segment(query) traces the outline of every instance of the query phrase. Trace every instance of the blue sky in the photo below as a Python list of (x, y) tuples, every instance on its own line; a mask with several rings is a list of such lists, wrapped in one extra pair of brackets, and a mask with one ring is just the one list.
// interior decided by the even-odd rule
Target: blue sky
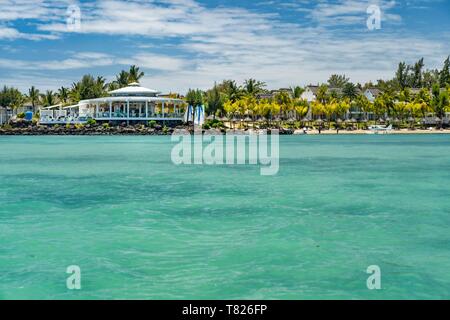
[[(392, 77), (398, 62), (404, 60), (411, 63), (424, 56), (427, 68), (438, 68), (450, 53), (450, 3), (444, 0), (410, 0), (402, 1), (380, 0), (363, 1), (351, 0), (317, 1), (295, 0), (250, 0), (246, 1), (204, 0), (138, 0), (130, 1), (108, 0), (86, 1), (44, 0), (0, 0), (0, 85), (16, 86), (25, 92), (32, 84), (43, 90), (69, 86), (86, 73), (103, 76), (112, 81), (117, 73), (135, 63), (146, 72), (142, 85), (165, 91), (186, 91), (189, 87), (207, 88), (224, 79), (235, 79), (239, 81), (252, 77), (266, 82), (270, 88), (325, 82), (332, 73), (347, 74), (355, 83)], [(366, 23), (369, 16), (366, 11), (370, 5), (377, 5), (381, 11), (381, 30), (368, 30)], [(67, 25), (67, 7), (77, 5), (81, 11), (80, 29), (74, 30)]]

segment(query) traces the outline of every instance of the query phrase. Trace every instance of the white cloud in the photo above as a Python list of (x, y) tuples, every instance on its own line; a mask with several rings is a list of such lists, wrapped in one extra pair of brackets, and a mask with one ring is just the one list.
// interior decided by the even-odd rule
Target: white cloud
[[(385, 29), (370, 33), (365, 26), (366, 9), (371, 1), (340, 0), (332, 2), (320, 1), (313, 6), (305, 6), (306, 0), (287, 3), (283, 6), (305, 13), (308, 20), (297, 23), (287, 23), (281, 16), (238, 8), (207, 8), (192, 0), (132, 1), (102, 0), (82, 5), (81, 35), (98, 34), (130, 39), (132, 46), (126, 50), (117, 50), (113, 53), (90, 52), (72, 53), (61, 60), (31, 62), (23, 60), (0, 59), (0, 68), (11, 68), (27, 70), (71, 70), (110, 66), (111, 73), (126, 65), (137, 64), (150, 76), (143, 80), (144, 84), (166, 91), (173, 90), (183, 91), (190, 87), (208, 88), (213, 82), (229, 78), (241, 81), (250, 77), (261, 79), (273, 87), (324, 82), (331, 73), (345, 73), (354, 81), (364, 82), (392, 76), (396, 64), (402, 60), (413, 61), (423, 56), (428, 66), (436, 66), (449, 52), (449, 43), (443, 40), (433, 40), (426, 35), (408, 34)], [(55, 37), (70, 32), (65, 23), (64, 1), (54, 9), (47, 1), (41, 0), (42, 10), (37, 10), (35, 14), (38, 32)], [(380, 0), (379, 4), (382, 9), (385, 23), (401, 23), (401, 17), (395, 14), (396, 2)], [(18, 38), (16, 29), (2, 31)], [(173, 47), (170, 52), (162, 47), (170, 43)], [(42, 17), (42, 12), (53, 12), (51, 16)], [(350, 26), (350, 32), (341, 32)], [(170, 41), (176, 39), (176, 45)]]

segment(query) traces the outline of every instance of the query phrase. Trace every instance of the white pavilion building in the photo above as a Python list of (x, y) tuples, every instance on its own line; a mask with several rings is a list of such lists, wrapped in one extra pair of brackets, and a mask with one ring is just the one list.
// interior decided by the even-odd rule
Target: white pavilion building
[(183, 121), (183, 117), (185, 110), (185, 103), (183, 100), (164, 97), (159, 96), (160, 92), (150, 89), (142, 87), (139, 83), (131, 83), (126, 87), (109, 92), (110, 96), (101, 98), (86, 100), (82, 100), (76, 105), (65, 107), (57, 106), (45, 108), (40, 111), (40, 124), (57, 124), (84, 123), (90, 119), (102, 122), (116, 122), (131, 121), (135, 122), (155, 120), (156, 121)]

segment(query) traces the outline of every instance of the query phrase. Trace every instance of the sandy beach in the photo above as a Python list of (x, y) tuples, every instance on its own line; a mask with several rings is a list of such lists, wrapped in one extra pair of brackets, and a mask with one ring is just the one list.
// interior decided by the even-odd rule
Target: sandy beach
[[(420, 129), (414, 130), (402, 129), (400, 130), (393, 130), (387, 134), (401, 135), (416, 134), (450, 134), (450, 129), (436, 130), (437, 129), (430, 130)], [(369, 130), (339, 130), (338, 134), (336, 130), (321, 130), (321, 135), (356, 135), (371, 134), (375, 134)], [(315, 135), (319, 135), (319, 131), (315, 129), (311, 130), (308, 130), (307, 134)], [(382, 134), (384, 133), (379, 133)]]

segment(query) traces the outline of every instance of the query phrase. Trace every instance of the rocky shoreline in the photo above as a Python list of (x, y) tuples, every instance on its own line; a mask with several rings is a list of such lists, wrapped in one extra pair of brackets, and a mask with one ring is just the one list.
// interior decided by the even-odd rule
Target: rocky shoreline
[[(99, 125), (92, 126), (86, 125), (81, 127), (73, 126), (53, 126), (32, 125), (25, 127), (0, 127), (0, 135), (7, 136), (16, 136), (23, 135), (32, 136), (55, 135), (59, 136), (72, 135), (78, 136), (88, 135), (86, 136), (101, 135), (154, 135), (165, 136), (170, 135), (177, 130), (186, 130), (192, 133), (193, 131), (191, 126), (178, 126), (173, 128), (163, 127), (158, 125), (154, 127), (140, 126), (116, 126), (106, 127)], [(295, 131), (288, 129), (279, 129), (279, 133), (282, 135), (292, 135)], [(217, 129), (216, 132), (224, 134), (228, 131), (224, 129)]]

